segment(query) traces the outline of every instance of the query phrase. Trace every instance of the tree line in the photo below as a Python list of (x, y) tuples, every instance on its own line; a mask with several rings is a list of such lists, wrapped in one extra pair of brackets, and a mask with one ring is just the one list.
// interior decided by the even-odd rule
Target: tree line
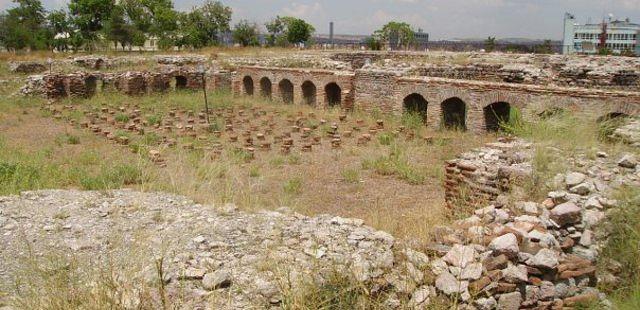
[[(102, 49), (110, 47), (125, 50), (144, 46), (147, 41), (152, 39), (159, 49), (180, 48), (197, 48), (220, 45), (224, 36), (229, 32), (234, 42), (244, 46), (260, 45), (261, 32), (258, 24), (243, 19), (231, 27), (232, 9), (216, 0), (208, 0), (186, 12), (175, 10), (173, 0), (71, 0), (65, 9), (47, 11), (40, 0), (13, 0), (16, 6), (0, 13), (0, 44), (9, 51), (30, 50), (45, 50), (72, 51)], [(307, 22), (298, 18), (278, 16), (266, 24), (266, 45), (275, 46), (297, 45), (309, 42), (315, 29)]]

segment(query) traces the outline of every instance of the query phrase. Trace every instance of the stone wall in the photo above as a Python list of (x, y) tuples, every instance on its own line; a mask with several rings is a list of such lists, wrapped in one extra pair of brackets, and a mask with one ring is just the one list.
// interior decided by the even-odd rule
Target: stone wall
[(592, 115), (594, 119), (611, 114), (637, 115), (640, 111), (640, 93), (634, 92), (611, 91), (576, 88), (551, 87), (534, 85), (516, 84), (435, 78), (426, 78), (404, 77), (399, 73), (390, 71), (370, 70), (356, 70), (354, 79), (355, 107), (367, 111), (378, 109), (388, 113), (401, 114), (405, 109), (405, 99), (414, 94), (426, 100), (426, 124), (433, 128), (443, 127), (444, 109), (448, 99), (460, 99), (465, 107), (464, 128), (478, 132), (489, 130), (496, 124), (491, 109), (492, 104), (504, 102), (510, 108), (518, 108), (525, 118), (555, 108), (576, 112), (583, 112)]
[[(337, 92), (332, 95), (339, 94), (340, 100), (334, 103), (345, 109), (352, 109), (354, 102), (354, 92), (353, 87), (354, 73), (346, 71), (338, 71), (303, 69), (272, 68), (256, 67), (239, 67), (234, 77), (232, 86), (234, 93), (239, 94), (268, 96), (275, 100), (279, 100), (287, 102), (291, 101), (296, 104), (308, 104), (319, 107), (325, 107), (331, 105), (332, 90)], [(330, 88), (337, 85), (338, 88)]]
[[(120, 73), (89, 73), (85, 72), (69, 74), (49, 74), (30, 77), (21, 91), (24, 95), (42, 95), (49, 99), (55, 99), (67, 97), (91, 97), (98, 91), (119, 91), (128, 95), (142, 95), (157, 92), (164, 92), (172, 89), (172, 83), (176, 89), (184, 89), (201, 90), (203, 81), (202, 73), (186, 69), (174, 69), (160, 72), (132, 71)], [(231, 82), (231, 76), (229, 72), (211, 72), (206, 74), (207, 88), (212, 90), (229, 89)]]

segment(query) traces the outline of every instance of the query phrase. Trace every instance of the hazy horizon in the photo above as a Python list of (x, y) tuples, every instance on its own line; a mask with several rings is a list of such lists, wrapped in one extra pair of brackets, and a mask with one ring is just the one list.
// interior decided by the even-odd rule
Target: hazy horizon
[[(560, 40), (562, 36), (563, 16), (566, 11), (575, 15), (578, 22), (597, 21), (610, 14), (619, 19), (629, 18), (640, 24), (640, 0), (540, 0), (536, 1), (518, 0), (358, 0), (347, 1), (329, 0), (324, 1), (248, 0), (221, 1), (233, 9), (233, 23), (246, 19), (262, 25), (276, 15), (285, 15), (303, 18), (313, 24), (318, 34), (327, 34), (329, 21), (335, 22), (335, 34), (368, 35), (390, 20), (404, 21), (429, 33), (432, 40), (470, 38), (483, 38), (489, 36), (500, 38), (546, 39)], [(176, 9), (185, 11), (203, 2), (203, 0), (173, 1)], [(43, 0), (46, 9), (55, 9), (65, 7), (68, 0)], [(13, 5), (11, 0), (0, 0), (0, 11)]]

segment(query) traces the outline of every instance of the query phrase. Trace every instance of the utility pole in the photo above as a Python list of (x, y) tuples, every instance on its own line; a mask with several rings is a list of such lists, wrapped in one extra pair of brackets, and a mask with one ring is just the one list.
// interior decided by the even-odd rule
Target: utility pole
[(208, 104), (208, 100), (206, 88), (206, 71), (205, 67), (202, 64), (198, 66), (198, 71), (201, 76), (201, 82), (204, 96), (205, 110), (205, 116), (207, 124), (210, 124), (209, 111)]

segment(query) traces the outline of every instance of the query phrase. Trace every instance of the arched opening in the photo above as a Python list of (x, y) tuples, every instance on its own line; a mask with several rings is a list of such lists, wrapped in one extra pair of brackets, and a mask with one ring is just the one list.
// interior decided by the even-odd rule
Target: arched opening
[(496, 131), (500, 130), (502, 124), (509, 122), (511, 110), (510, 104), (506, 102), (496, 102), (489, 105), (484, 108), (485, 127), (487, 131)]
[(302, 85), (303, 99), (305, 104), (314, 106), (316, 103), (317, 90), (315, 85), (310, 81), (305, 81)]
[(428, 103), (426, 99), (422, 95), (415, 93), (413, 93), (404, 98), (403, 103), (404, 114), (414, 114), (419, 115), (423, 122), (426, 124)]
[(272, 84), (270, 80), (266, 77), (263, 77), (260, 81), (260, 95), (265, 98), (270, 99), (272, 98)]
[(466, 130), (466, 105), (464, 101), (457, 97), (453, 97), (446, 100), (441, 103), (442, 119), (442, 124), (445, 129)]
[(294, 86), (291, 81), (287, 79), (283, 79), (278, 83), (279, 93), (281, 98), (284, 103), (289, 104), (293, 103), (294, 99)]
[(97, 84), (98, 80), (97, 77), (93, 76), (89, 76), (85, 78), (85, 82), (86, 96), (89, 97), (93, 96), (97, 92), (98, 82)]
[(244, 94), (247, 95), (252, 96), (254, 93), (254, 85), (253, 80), (250, 76), (246, 76), (243, 78), (243, 82)]
[(341, 104), (342, 97), (341, 88), (336, 84), (338, 83), (330, 83), (325, 86), (325, 100), (328, 106), (331, 107), (336, 106), (340, 106)]
[(175, 76), (175, 89), (178, 90), (182, 90), (187, 88), (187, 78), (184, 76)]

